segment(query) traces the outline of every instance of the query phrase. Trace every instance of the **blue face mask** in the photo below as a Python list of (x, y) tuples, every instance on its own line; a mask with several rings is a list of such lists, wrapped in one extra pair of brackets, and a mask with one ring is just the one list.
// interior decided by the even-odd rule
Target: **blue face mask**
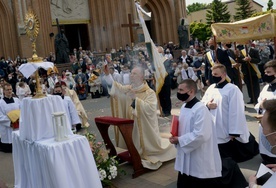
[(276, 145), (274, 145), (272, 146), (269, 142), (266, 137), (267, 137), (276, 133), (276, 132), (271, 132), (273, 133), (270, 133), (266, 135), (265, 136), (262, 132), (261, 139), (260, 140), (265, 148), (270, 152), (272, 152), (273, 148), (276, 147)]

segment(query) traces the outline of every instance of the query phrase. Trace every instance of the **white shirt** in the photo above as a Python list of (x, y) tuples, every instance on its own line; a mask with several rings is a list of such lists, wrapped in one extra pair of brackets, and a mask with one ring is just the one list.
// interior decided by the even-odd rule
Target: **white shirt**
[(122, 80), (122, 85), (129, 85), (130, 83), (130, 71), (127, 72), (121, 71), (120, 76), (121, 74)]
[(181, 70), (182, 79), (184, 80), (190, 78), (194, 80), (195, 81), (198, 79), (192, 67), (188, 67), (187, 71), (188, 69), (188, 76), (186, 70), (184, 69)]
[(215, 88), (216, 84), (212, 84), (207, 90), (203, 96), (202, 101), (206, 104), (213, 99), (215, 100), (213, 102), (217, 104), (217, 109), (210, 109), (210, 111), (213, 116), (217, 132), (217, 140), (219, 144), (226, 143), (230, 140), (230, 134), (238, 134), (241, 136), (234, 138), (243, 143), (248, 143), (249, 139), (249, 132), (246, 121), (244, 110), (244, 104), (243, 95), (238, 87), (231, 83), (227, 83), (222, 89)]
[(69, 121), (72, 127), (73, 124), (74, 125), (81, 123), (77, 112), (75, 106), (72, 101), (70, 97), (68, 96), (64, 96), (64, 97), (63, 101), (66, 112), (66, 116), (67, 116)]
[(175, 170), (185, 174), (199, 178), (211, 178), (220, 177), (222, 168), (221, 160), (218, 149), (216, 138), (216, 133), (212, 117), (209, 111), (205, 105), (201, 102), (197, 102), (192, 108), (185, 108), (186, 103), (182, 105), (180, 110), (179, 123), (179, 131), (178, 129), (179, 136), (178, 138), (179, 142), (176, 146), (177, 150), (177, 154), (175, 164)]

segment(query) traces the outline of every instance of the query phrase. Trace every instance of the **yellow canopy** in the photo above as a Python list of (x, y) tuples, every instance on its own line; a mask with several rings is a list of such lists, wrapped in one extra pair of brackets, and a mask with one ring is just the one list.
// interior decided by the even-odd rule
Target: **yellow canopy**
[(254, 40), (271, 38), (276, 37), (276, 13), (270, 13), (268, 14), (262, 15), (235, 22), (229, 23), (216, 23), (211, 25), (212, 32), (215, 37), (217, 42), (237, 42), (241, 44), (248, 43), (249, 40)]

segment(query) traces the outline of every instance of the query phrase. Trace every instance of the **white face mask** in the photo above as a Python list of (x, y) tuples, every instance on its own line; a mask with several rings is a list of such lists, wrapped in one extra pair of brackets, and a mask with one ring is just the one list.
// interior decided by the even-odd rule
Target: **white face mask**
[[(265, 147), (266, 145), (266, 149), (271, 152), (274, 147), (276, 147), (276, 145), (273, 145), (273, 147), (267, 139), (266, 137), (265, 140), (265, 144), (263, 143)], [(276, 131), (265, 135), (263, 136), (267, 137), (276, 133)]]

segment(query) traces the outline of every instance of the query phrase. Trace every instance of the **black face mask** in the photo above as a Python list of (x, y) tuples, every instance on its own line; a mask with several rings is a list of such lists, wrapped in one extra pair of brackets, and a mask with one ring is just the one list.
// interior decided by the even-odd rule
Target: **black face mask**
[(190, 96), (190, 95), (186, 93), (182, 94), (178, 92), (177, 93), (177, 98), (181, 101), (186, 101)]
[(226, 44), (226, 47), (231, 48), (231, 44)]
[(222, 79), (222, 77), (217, 77), (213, 76), (213, 80), (215, 84), (216, 82), (216, 84), (220, 82)]
[(215, 46), (214, 45), (210, 45), (210, 49), (213, 50), (215, 50)]
[(263, 80), (264, 82), (271, 83), (273, 80), (274, 82), (275, 76), (273, 75), (269, 76), (265, 74), (264, 73)]
[(55, 93), (52, 95), (57, 95), (62, 96), (62, 93)]

